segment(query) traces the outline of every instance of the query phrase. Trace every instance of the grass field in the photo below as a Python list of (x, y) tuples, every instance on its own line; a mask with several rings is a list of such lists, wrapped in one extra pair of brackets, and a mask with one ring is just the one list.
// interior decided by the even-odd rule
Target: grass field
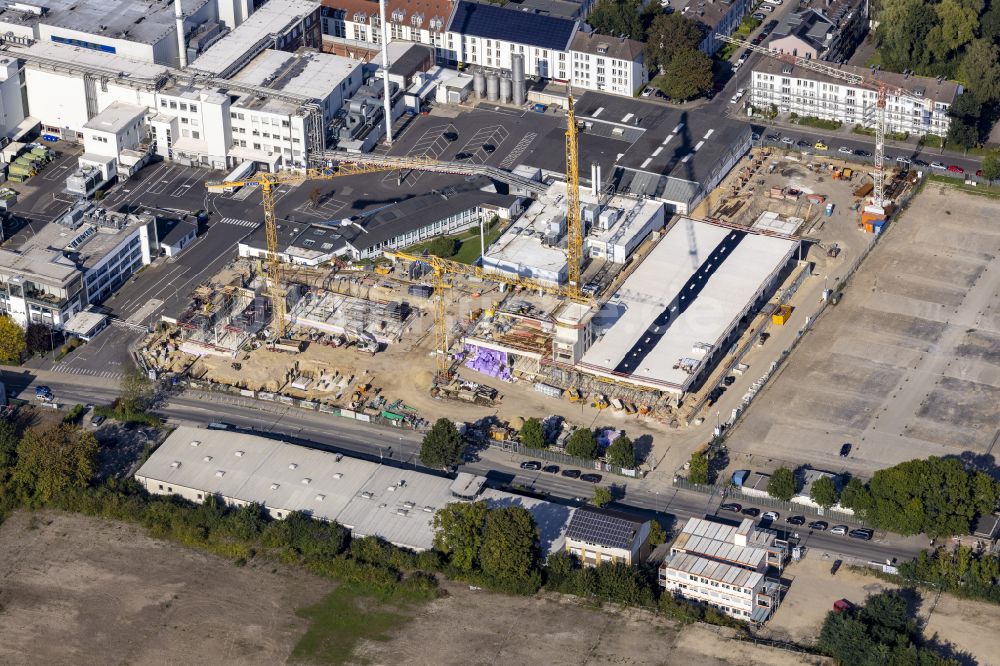
[[(445, 258), (471, 265), (479, 259), (481, 250), (479, 228), (477, 226), (458, 234), (444, 237), (458, 242), (458, 248), (454, 254)], [(485, 235), (485, 246), (489, 247), (499, 236), (503, 225), (499, 221), (486, 224)], [(429, 248), (433, 240), (409, 246), (406, 251), (415, 254), (420, 254)]]
[(961, 180), (953, 177), (935, 174), (931, 174), (927, 176), (928, 182), (941, 184), (953, 187), (967, 193), (996, 199), (1000, 197), (1000, 185), (994, 185), (980, 184), (975, 186), (967, 185)]

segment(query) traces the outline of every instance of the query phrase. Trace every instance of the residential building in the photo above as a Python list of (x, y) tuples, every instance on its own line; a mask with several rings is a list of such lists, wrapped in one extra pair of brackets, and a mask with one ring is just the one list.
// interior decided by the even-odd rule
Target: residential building
[(649, 520), (641, 520), (628, 515), (588, 506), (583, 506), (575, 511), (566, 530), (565, 550), (574, 555), (586, 566), (595, 566), (604, 562), (628, 564), (637, 564), (648, 556), (650, 549), (648, 541), (651, 525)]
[(704, 37), (698, 48), (711, 57), (724, 43), (717, 39), (716, 34), (720, 33), (728, 36), (735, 32), (754, 3), (750, 0), (669, 0), (668, 6), (686, 17), (696, 21), (704, 27)]
[(769, 49), (811, 59), (821, 59), (832, 62), (844, 63), (868, 33), (868, 0), (809, 0), (800, 4), (801, 11), (787, 13), (771, 34), (767, 45)]
[(788, 555), (788, 543), (778, 539), (773, 531), (754, 528), (754, 520), (744, 519), (739, 526), (702, 519), (690, 518), (670, 548), (670, 555), (659, 568), (659, 583), (665, 590), (678, 596), (708, 604), (737, 619), (762, 623), (769, 619), (780, 601), (780, 581), (767, 575), (770, 567), (780, 572)]
[[(874, 128), (877, 116), (877, 92), (866, 87), (849, 84), (842, 80), (771, 59), (761, 59), (756, 64), (751, 78), (750, 105), (763, 110), (772, 106), (780, 112), (840, 121), (845, 124)], [(870, 83), (886, 83), (890, 88), (900, 88), (911, 92), (917, 100), (889, 93), (886, 104), (887, 132), (906, 133), (913, 136), (933, 135), (946, 136), (950, 122), (948, 110), (963, 88), (959, 83), (938, 78), (908, 76), (886, 71), (873, 71), (848, 65), (836, 65), (839, 70), (860, 76)]]
[(572, 64), (572, 84), (574, 88), (603, 91), (623, 95), (632, 95), (647, 82), (648, 78), (645, 63), (643, 43), (625, 38), (618, 38), (580, 31), (576, 33), (571, 44), (570, 53)]
[(137, 482), (153, 495), (176, 495), (200, 504), (211, 494), (232, 507), (258, 502), (272, 518), (283, 519), (293, 512), (302, 512), (315, 519), (339, 523), (350, 530), (355, 537), (376, 536), (398, 546), (418, 551), (432, 548), (434, 535), (433, 516), (438, 510), (453, 502), (482, 501), (491, 507), (518, 505), (533, 513), (540, 532), (540, 546), (543, 556), (563, 549), (563, 538), (574, 508), (484, 487), (486, 478), (461, 473), (456, 480), (423, 472), (413, 467), (397, 467), (248, 434), (181, 426), (174, 430), (134, 475)]
[[(371, 0), (323, 0), (322, 23), (325, 50), (353, 57), (361, 57), (365, 54), (372, 55), (381, 47), (379, 2)], [(454, 59), (448, 57), (445, 34), (448, 21), (453, 9), (453, 0), (386, 0), (386, 18), (390, 42), (397, 41), (415, 42), (431, 47), (439, 64), (454, 64)]]

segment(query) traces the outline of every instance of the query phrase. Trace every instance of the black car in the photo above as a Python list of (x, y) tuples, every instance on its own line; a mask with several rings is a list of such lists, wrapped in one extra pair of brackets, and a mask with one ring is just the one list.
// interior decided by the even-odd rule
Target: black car
[(482, 149), (487, 153), (492, 153), (496, 150), (496, 146), (492, 144), (487, 143), (482, 145)]
[(559, 466), (555, 465), (549, 465), (542, 468), (542, 471), (546, 473), (555, 474), (559, 472), (560, 470)]
[(928, 167), (929, 165), (927, 162), (919, 159), (915, 159), (914, 161), (913, 159), (913, 164), (919, 167)]
[(722, 503), (719, 508), (721, 510), (730, 511), (738, 513), (742, 511), (742, 505), (735, 503)]
[(540, 470), (542, 467), (541, 463), (537, 461), (529, 461), (521, 463), (520, 468), (526, 470)]
[(838, 559), (837, 558), (832, 565), (831, 570), (831, 575), (835, 575), (841, 566), (842, 564), (842, 560)]
[(859, 529), (850, 530), (849, 535), (852, 538), (864, 540), (871, 540), (873, 537), (873, 531), (869, 529)]
[(461, 161), (469, 159), (472, 157), (472, 154), (467, 152), (460, 152), (456, 154), (454, 159), (457, 161)]
[(759, 36), (753, 38), (752, 43), (752, 44), (757, 45), (758, 45), (762, 42), (764, 38), (763, 35), (757, 35)]
[(771, 20), (763, 26), (763, 31), (769, 33), (775, 29), (778, 24), (778, 20)]
[(873, 155), (869, 152), (864, 150), (858, 149), (859, 150), (854, 150), (854, 155), (867, 158), (872, 156)]
[(602, 475), (591, 473), (580, 475), (580, 480), (592, 483), (599, 483), (602, 479)]
[(760, 515), (760, 510), (756, 508), (751, 507), (742, 509), (741, 514), (752, 517), (756, 517)]
[(803, 140), (799, 140), (796, 145), (801, 148), (810, 148), (812, 145), (809, 141)]
[(828, 523), (824, 521), (814, 521), (809, 524), (809, 529), (819, 531), (825, 531), (828, 527)]
[(442, 135), (444, 139), (449, 142), (455, 142), (458, 138), (458, 134), (455, 132), (446, 132)]
[(770, 134), (765, 136), (766, 140), (774, 142), (778, 142), (781, 138), (780, 135), (776, 134)]
[(728, 375), (730, 376), (726, 376), (723, 380), (723, 384), (726, 386), (730, 386), (735, 383), (736, 379), (737, 378), (733, 375)]
[(805, 517), (800, 515), (796, 516), (787, 517), (786, 522), (791, 525), (803, 525), (805, 522)]
[(839, 453), (840, 457), (848, 457), (851, 451), (852, 447), (852, 443), (844, 443), (840, 449)]
[(580, 478), (581, 474), (580, 470), (572, 469), (566, 469), (561, 472), (561, 476), (574, 479)]

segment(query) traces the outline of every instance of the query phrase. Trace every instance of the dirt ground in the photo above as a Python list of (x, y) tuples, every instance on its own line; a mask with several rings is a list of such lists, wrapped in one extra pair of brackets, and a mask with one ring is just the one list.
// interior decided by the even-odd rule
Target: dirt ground
[[(794, 581), (764, 633), (769, 637), (804, 644), (813, 644), (825, 617), (835, 601), (844, 598), (854, 603), (862, 603), (868, 596), (897, 587), (883, 580), (842, 567), (834, 577), (829, 573), (833, 560), (807, 556), (803, 560), (788, 567), (784, 573)], [(970, 663), (995, 664), (1000, 653), (1000, 637), (995, 630), (1000, 624), (1000, 606), (965, 600), (948, 595), (940, 595), (937, 599), (932, 593), (921, 593), (915, 609), (916, 616), (923, 626), (924, 636), (940, 644), (950, 644), (954, 653), (964, 653), (971, 658)]]
[(610, 664), (646, 665), (687, 663), (708, 666), (735, 664), (779, 666), (828, 663), (807, 655), (726, 640), (727, 631), (701, 625), (679, 628), (668, 622), (640, 612), (596, 612), (573, 599), (556, 595), (536, 598), (502, 597), (455, 584), (448, 586), (449, 596), (427, 605), (389, 641), (362, 645), (356, 653), (360, 660), (378, 664), (411, 664), (415, 665), (460, 664), (467, 666), (486, 666), (499, 663), (520, 664), (572, 664), (587, 665)]
[(328, 582), (297, 572), (281, 569), (239, 568), (219, 558), (145, 536), (142, 530), (130, 525), (56, 512), (31, 513), (19, 512), (9, 516), (0, 529), (0, 664), (166, 664), (170, 663), (243, 664), (272, 664), (284, 661), (308, 623), (295, 615), (294, 609), (318, 602), (332, 587)]

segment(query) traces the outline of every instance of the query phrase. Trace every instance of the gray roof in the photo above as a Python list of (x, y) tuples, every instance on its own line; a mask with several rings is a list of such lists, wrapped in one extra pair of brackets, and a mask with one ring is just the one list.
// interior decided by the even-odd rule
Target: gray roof
[(171, 217), (157, 217), (157, 233), (160, 243), (164, 245), (171, 246), (184, 238), (190, 234), (197, 232), (198, 223), (196, 218), (192, 216), (184, 216), (183, 218)]
[(641, 528), (645, 521), (622, 514), (589, 507), (580, 507), (574, 514), (567, 529), (567, 538), (608, 547), (630, 550)]
[(580, 31), (574, 37), (570, 49), (575, 51), (608, 57), (621, 60), (634, 61), (640, 59), (644, 52), (644, 45), (640, 42), (622, 37), (620, 38), (593, 33), (587, 33)]
[(828, 41), (827, 37), (835, 31), (836, 25), (826, 17), (815, 10), (810, 9), (800, 12), (786, 14), (770, 36), (770, 41), (791, 35), (804, 41), (820, 51), (826, 48)]

